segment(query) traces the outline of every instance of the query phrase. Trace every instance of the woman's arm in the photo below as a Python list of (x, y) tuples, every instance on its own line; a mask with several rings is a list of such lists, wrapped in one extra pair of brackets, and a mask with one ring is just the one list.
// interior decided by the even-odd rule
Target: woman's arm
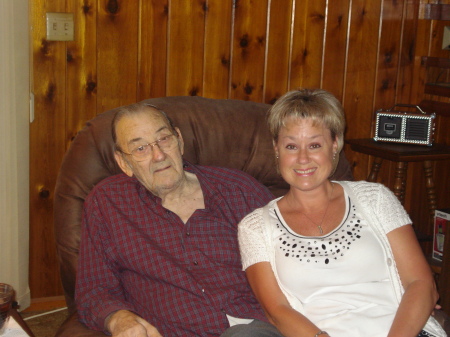
[[(254, 293), (266, 314), (270, 322), (277, 327), (282, 334), (287, 337), (291, 336), (304, 337), (313, 337), (321, 330), (304, 316), (292, 308), (281, 290), (278, 284), (269, 262), (260, 262), (250, 266), (246, 270), (247, 277)], [(324, 334), (320, 337), (328, 336)]]
[(405, 225), (389, 232), (387, 236), (391, 246), (399, 273), (405, 292), (403, 296), (391, 327), (388, 337), (417, 336), (427, 321), (437, 301), (438, 297), (434, 280), (429, 266), (423, 254), (411, 225)]

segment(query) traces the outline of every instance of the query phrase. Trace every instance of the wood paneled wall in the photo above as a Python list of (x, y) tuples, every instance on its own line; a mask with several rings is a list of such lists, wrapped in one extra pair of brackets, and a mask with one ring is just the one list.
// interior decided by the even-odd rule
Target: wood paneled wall
[[(31, 200), (30, 285), (33, 298), (60, 295), (61, 291), (53, 235), (52, 201), (55, 181), (62, 158), (73, 137), (86, 121), (105, 110), (151, 97), (182, 95), (196, 95), (214, 98), (229, 98), (271, 103), (287, 90), (299, 87), (321, 87), (332, 92), (344, 103), (348, 124), (347, 138), (364, 138), (372, 136), (372, 115), (377, 108), (389, 108), (396, 103), (419, 103), (422, 97), (424, 77), (420, 62), (421, 56), (449, 57), (448, 52), (441, 49), (443, 28), (450, 22), (420, 19), (421, 8), (427, 3), (444, 3), (446, 1), (404, 0), (211, 0), (34, 0), (30, 3), (31, 11), (33, 54), (33, 90), (35, 97), (35, 119), (31, 125), (31, 161), (30, 194)], [(407, 181), (411, 188), (406, 199), (406, 206), (418, 227), (422, 224), (429, 235), (432, 229), (425, 226), (427, 216), (422, 167), (411, 163)], [(75, 17), (75, 42), (46, 41), (45, 12), (72, 12)], [(449, 162), (441, 162), (434, 167), (440, 179), (437, 185), (438, 207), (450, 206)], [(373, 158), (347, 150), (357, 179), (365, 179)], [(450, 144), (449, 119), (440, 118), (437, 140)], [(380, 181), (389, 186), (393, 184), (393, 165), (385, 163), (380, 173)]]

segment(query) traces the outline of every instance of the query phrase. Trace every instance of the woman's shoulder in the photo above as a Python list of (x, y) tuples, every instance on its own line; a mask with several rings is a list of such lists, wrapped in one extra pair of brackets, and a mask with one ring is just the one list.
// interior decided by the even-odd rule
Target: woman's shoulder
[(388, 190), (383, 184), (374, 182), (370, 182), (363, 180), (359, 181), (337, 181), (337, 183), (341, 184), (344, 188), (348, 188), (349, 189), (354, 193), (359, 195), (362, 194), (367, 194), (371, 195), (372, 194), (380, 191), (381, 190)]
[(246, 222), (251, 221), (256, 218), (257, 219), (262, 218), (263, 215), (265, 210), (270, 210), (270, 209), (275, 207), (276, 203), (280, 198), (277, 198), (270, 201), (265, 206), (257, 208), (245, 216), (241, 221), (242, 222)]
[(250, 213), (245, 216), (241, 221), (240, 226), (250, 226), (255, 223), (259, 223), (263, 220), (264, 214), (264, 212), (269, 211), (270, 213), (270, 210), (275, 208), (276, 206), (276, 202), (281, 198), (272, 199), (269, 203), (262, 207), (256, 209)]

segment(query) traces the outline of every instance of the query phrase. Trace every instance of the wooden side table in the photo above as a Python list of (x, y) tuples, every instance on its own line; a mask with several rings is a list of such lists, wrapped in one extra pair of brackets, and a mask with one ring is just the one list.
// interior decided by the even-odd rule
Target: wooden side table
[(12, 308), (10, 312), (11, 319), (12, 318), (16, 319), (15, 320), (28, 335), (28, 336), (33, 337), (34, 337), (34, 335), (33, 333), (21, 316), (17, 311), (15, 308)]
[(374, 156), (374, 161), (369, 175), (367, 181), (376, 181), (379, 170), (384, 159), (396, 162), (394, 186), (393, 192), (403, 205), (404, 202), (406, 187), (407, 167), (409, 162), (423, 162), (423, 167), (425, 175), (425, 180), (427, 192), (427, 197), (431, 220), (434, 216), (436, 208), (436, 194), (432, 168), (432, 161), (450, 159), (450, 146), (436, 143), (430, 146), (377, 142), (370, 138), (364, 139), (350, 139), (346, 140), (352, 150), (361, 153)]

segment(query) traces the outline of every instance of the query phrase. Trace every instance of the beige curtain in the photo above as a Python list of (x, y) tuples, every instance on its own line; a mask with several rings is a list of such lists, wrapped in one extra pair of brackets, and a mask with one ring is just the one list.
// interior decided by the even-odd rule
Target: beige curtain
[(0, 282), (12, 284), (16, 291), (16, 297), (22, 310), (30, 305), (30, 294), (28, 282), (29, 230), (29, 113), (30, 82), (29, 71), (29, 41), (28, 0), (0, 0)]

